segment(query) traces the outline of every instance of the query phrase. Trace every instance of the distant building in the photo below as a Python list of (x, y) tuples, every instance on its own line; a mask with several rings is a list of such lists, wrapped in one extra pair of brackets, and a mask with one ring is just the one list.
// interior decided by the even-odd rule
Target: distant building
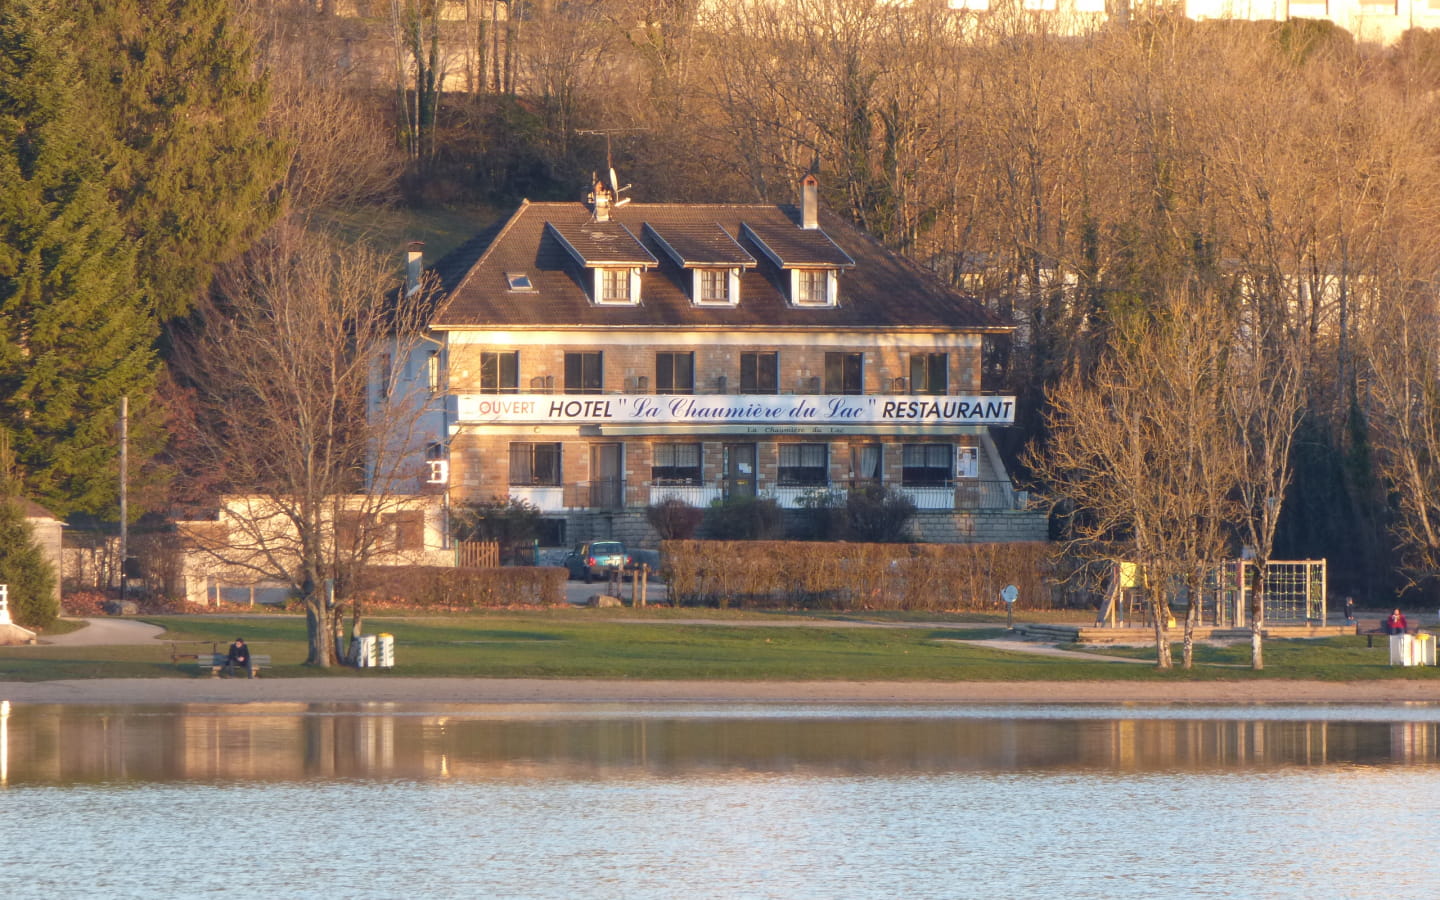
[(428, 378), (437, 401), (426, 428), (432, 480), (446, 491), (450, 504), (510, 497), (533, 503), (548, 517), (551, 544), (611, 536), (649, 543), (645, 507), (673, 497), (702, 508), (719, 498), (768, 496), (787, 509), (799, 509), (822, 494), (840, 498), (855, 485), (882, 482), (908, 494), (920, 510), (917, 536), (934, 541), (1044, 540), (1045, 516), (1025, 509), (989, 436), (989, 428), (1014, 422), (1014, 398), (982, 392), (981, 359), (983, 338), (1012, 330), (990, 312), (819, 206), (816, 181), (808, 177), (797, 206), (725, 204), (630, 204), (600, 184), (586, 203), (524, 203), (507, 220), (461, 247), (434, 267), (443, 289), (430, 322), (435, 341), (410, 368)]

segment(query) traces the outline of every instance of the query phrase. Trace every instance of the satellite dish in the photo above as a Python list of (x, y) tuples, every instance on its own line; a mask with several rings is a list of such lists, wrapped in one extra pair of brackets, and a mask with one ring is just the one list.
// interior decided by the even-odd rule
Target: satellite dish
[(1008, 604), (1013, 604), (1018, 597), (1018, 590), (1015, 585), (1011, 584), (1006, 586), (1001, 590), (1000, 595), (1003, 601)]

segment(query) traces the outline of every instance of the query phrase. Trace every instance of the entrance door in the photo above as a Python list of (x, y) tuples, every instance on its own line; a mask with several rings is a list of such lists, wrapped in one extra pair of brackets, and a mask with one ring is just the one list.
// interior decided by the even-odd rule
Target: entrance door
[(590, 497), (591, 508), (616, 509), (623, 507), (624, 492), (621, 443), (598, 443), (590, 445), (591, 484)]
[(743, 444), (729, 444), (725, 445), (726, 469), (726, 496), (740, 496), (753, 497), (756, 493), (756, 463), (757, 457), (756, 446), (753, 442)]

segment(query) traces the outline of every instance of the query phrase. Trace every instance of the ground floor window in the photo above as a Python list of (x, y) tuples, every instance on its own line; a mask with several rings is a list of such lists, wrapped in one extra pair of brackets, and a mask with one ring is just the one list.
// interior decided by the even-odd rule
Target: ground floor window
[(653, 454), (651, 479), (653, 484), (659, 486), (690, 485), (700, 485), (702, 481), (701, 458), (701, 445), (696, 443), (684, 444), (658, 444), (653, 446)]
[(948, 444), (907, 444), (903, 446), (902, 469), (902, 484), (909, 486), (943, 486), (949, 483), (953, 469), (953, 446)]
[(779, 465), (776, 479), (781, 486), (822, 486), (828, 483), (827, 444), (780, 444), (779, 449)]
[(852, 445), (852, 462), (853, 478), (859, 482), (880, 482), (882, 478), (883, 453), (881, 444)]
[(561, 445), (557, 443), (510, 443), (509, 476), (510, 484), (515, 486), (532, 485), (544, 485), (555, 486), (561, 484)]

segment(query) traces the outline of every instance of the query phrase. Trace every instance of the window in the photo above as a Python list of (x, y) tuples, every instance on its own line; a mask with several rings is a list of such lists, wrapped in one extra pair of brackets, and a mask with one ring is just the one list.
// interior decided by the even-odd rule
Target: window
[(597, 394), (602, 392), (603, 378), (602, 352), (567, 352), (564, 359), (565, 375), (564, 391), (568, 394)]
[(508, 393), (518, 393), (519, 380), (518, 351), (493, 352), (487, 351), (481, 353), (480, 380), (480, 392), (489, 394)]
[(830, 301), (828, 288), (829, 272), (823, 269), (801, 269), (795, 271), (795, 303), (800, 304), (828, 305)]
[(352, 551), (375, 539), (374, 530), (376, 523), (374, 515), (355, 511), (344, 510), (337, 513), (335, 520), (335, 541), (337, 547), (347, 551)]
[(379, 389), (381, 398), (387, 398), (391, 396), (394, 386), (393, 381), (395, 376), (394, 367), (394, 360), (392, 354), (388, 351), (383, 353), (380, 362), (380, 382)]
[(424, 551), (424, 513), (418, 509), (390, 514), (385, 517), (385, 522), (389, 527), (393, 541), (393, 549), (397, 551)]
[(440, 356), (438, 351), (430, 351), (426, 361), (427, 386), (430, 393), (437, 393), (441, 388), (441, 375)]
[(948, 389), (948, 353), (930, 353), (928, 354), (912, 354), (910, 358), (910, 392), (916, 394), (924, 394), (945, 395)]
[(746, 394), (778, 394), (778, 352), (741, 353), (741, 381), (740, 392)]
[(509, 291), (523, 292), (533, 291), (533, 285), (527, 273), (519, 272), (507, 272), (505, 275), (507, 281)]
[(702, 481), (701, 459), (702, 447), (697, 443), (687, 444), (654, 444), (651, 478), (653, 484), (658, 486), (671, 485), (700, 485)]
[(863, 394), (863, 353), (826, 352), (825, 357), (825, 394)]
[(700, 292), (698, 298), (700, 302), (711, 303), (728, 303), (730, 299), (730, 271), (726, 269), (702, 269), (698, 271)]
[(656, 363), (655, 390), (657, 394), (692, 394), (694, 390), (694, 352), (656, 352)]
[(606, 268), (600, 270), (600, 302), (612, 302), (616, 303), (629, 302), (631, 298), (631, 270), (627, 268)]
[(780, 444), (779, 449), (779, 465), (777, 473), (778, 484), (782, 486), (822, 486), (828, 484), (827, 445), (823, 444), (805, 443), (807, 444)]
[(510, 485), (515, 486), (538, 485), (557, 486), (561, 484), (561, 445), (557, 443), (510, 443)]
[(906, 444), (903, 448), (902, 467), (902, 484), (909, 486), (943, 486), (949, 483), (952, 469), (952, 457), (953, 447), (948, 444)]
[(882, 480), (882, 447), (878, 443), (852, 446), (852, 464), (853, 478), (858, 482), (872, 482), (877, 483)]

